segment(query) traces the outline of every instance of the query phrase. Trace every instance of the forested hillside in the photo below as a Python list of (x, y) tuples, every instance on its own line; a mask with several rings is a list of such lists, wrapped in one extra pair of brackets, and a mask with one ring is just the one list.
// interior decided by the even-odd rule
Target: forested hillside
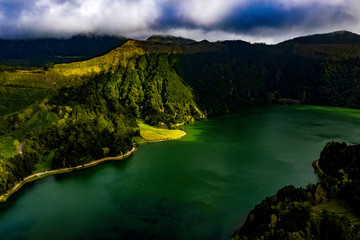
[(106, 156), (115, 156), (129, 151), (133, 146), (133, 137), (139, 136), (139, 129), (135, 119), (141, 119), (152, 125), (172, 128), (177, 124), (181, 124), (205, 117), (196, 105), (192, 90), (174, 70), (174, 62), (170, 55), (172, 51), (196, 51), (194, 46), (183, 47), (177, 44), (169, 44), (159, 51), (159, 43), (146, 42), (145, 47), (140, 48), (136, 42), (130, 41), (106, 55), (83, 62), (56, 65), (44, 68), (3, 67), (0, 76), (3, 102), (1, 104), (3, 111), (0, 120), (0, 145), (1, 173), (0, 190), (2, 194), (30, 174), (39, 171), (67, 167), (75, 167)]
[(306, 37), (302, 37), (287, 41), (274, 46), (258, 46), (277, 60), (281, 74), (275, 84), (275, 92), (282, 98), (289, 98), (296, 99), (305, 104), (325, 105), (354, 107), (358, 108), (360, 104), (359, 100), (360, 74), (359, 68), (360, 64), (360, 36), (346, 31), (326, 34), (320, 34)]
[[(105, 156), (114, 156), (133, 148), (133, 137), (140, 136), (136, 120), (142, 120), (151, 125), (170, 128), (215, 114), (231, 111), (243, 105), (265, 103), (300, 103), (355, 107), (359, 107), (360, 85), (359, 55), (355, 50), (360, 44), (358, 35), (346, 32), (297, 38), (277, 45), (252, 44), (241, 41), (230, 41), (211, 43), (205, 40), (200, 42), (168, 36), (154, 36), (145, 41), (130, 40), (105, 54), (85, 61), (57, 64), (49, 63), (40, 67), (0, 66), (0, 73), (0, 192), (4, 193), (16, 183), (31, 173), (56, 168), (80, 165)], [(101, 49), (112, 45), (105, 38), (99, 42), (106, 44)], [(65, 55), (70, 49), (64, 49), (58, 52)]]

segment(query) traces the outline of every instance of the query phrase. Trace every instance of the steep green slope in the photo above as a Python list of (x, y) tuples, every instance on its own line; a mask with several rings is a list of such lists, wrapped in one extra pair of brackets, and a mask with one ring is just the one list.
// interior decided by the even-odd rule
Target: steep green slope
[(344, 61), (336, 62), (324, 59), (324, 60), (309, 59), (307, 58), (292, 56), (287, 61), (286, 65), (282, 70), (282, 76), (279, 82), (278, 92), (283, 97), (297, 99), (306, 104), (341, 106), (354, 107), (359, 107), (359, 84), (360, 77), (359, 66), (360, 62), (358, 58)]
[(297, 38), (272, 46), (257, 45), (258, 48), (268, 53), (271, 57), (277, 61), (279, 68), (279, 81), (275, 82), (274, 88), (269, 91), (282, 98), (287, 98), (296, 99), (305, 104), (328, 105), (337, 106), (356, 107), (360, 107), (359, 96), (360, 92), (359, 85), (360, 74), (359, 70), (360, 60), (360, 36), (346, 31), (326, 34), (320, 34), (304, 37)]
[[(133, 112), (136, 117), (140, 117), (140, 107), (146, 109), (141, 111), (144, 119), (159, 118), (159, 120), (148, 120), (154, 124), (165, 118), (174, 118), (167, 121), (173, 123), (181, 121), (188, 121), (194, 117), (198, 118), (203, 116), (197, 108), (192, 95), (192, 91), (176, 73), (173, 68), (173, 64), (168, 61), (169, 55), (174, 52), (193, 52), (206, 50), (201, 44), (193, 44), (184, 46), (176, 43), (166, 44), (151, 42), (143, 42), (129, 41), (120, 47), (113, 50), (107, 54), (87, 61), (64, 64), (58, 64), (50, 69), (3, 68), (0, 72), (0, 85), (7, 87), (20, 87), (26, 89), (39, 89), (39, 91), (52, 92), (64, 87), (73, 87), (80, 86), (98, 76), (106, 73), (109, 80), (107, 88), (109, 95), (114, 98), (120, 98), (122, 103)], [(4, 98), (12, 99), (11, 93), (4, 94)], [(151, 115), (144, 113), (154, 111)], [(161, 117), (154, 115), (165, 115)], [(4, 105), (9, 103), (2, 102)]]
[(261, 103), (265, 101), (267, 83), (271, 81), (276, 76), (276, 72), (269, 67), (277, 64), (268, 55), (248, 43), (239, 41), (221, 42), (221, 51), (187, 55), (180, 55), (174, 56), (172, 61), (176, 63), (175, 68), (179, 74), (194, 90), (197, 102), (202, 110), (209, 115), (226, 112), (237, 108), (242, 105)]

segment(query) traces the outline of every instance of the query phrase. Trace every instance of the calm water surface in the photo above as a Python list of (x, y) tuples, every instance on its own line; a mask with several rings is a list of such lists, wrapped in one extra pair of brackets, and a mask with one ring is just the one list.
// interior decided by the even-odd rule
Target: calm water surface
[(348, 143), (360, 143), (360, 111), (340, 108), (300, 106), (267, 106), (245, 108), (236, 113), (217, 117), (198, 122), (186, 127), (189, 135), (178, 141), (167, 142), (144, 145), (131, 157), (123, 161), (106, 163), (96, 167), (75, 173), (58, 176), (53, 176), (28, 184), (10, 199), (0, 210), (0, 239), (37, 239), (221, 239), (229, 239), (233, 231), (243, 223), (249, 211), (266, 196), (275, 194), (278, 189), (287, 185), (303, 186), (318, 181), (311, 167), (312, 161), (318, 158), (321, 150), (328, 141), (344, 141)]

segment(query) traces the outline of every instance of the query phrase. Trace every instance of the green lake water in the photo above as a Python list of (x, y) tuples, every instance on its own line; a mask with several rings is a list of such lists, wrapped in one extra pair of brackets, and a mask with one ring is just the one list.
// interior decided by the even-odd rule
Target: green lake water
[(318, 158), (321, 150), (328, 141), (342, 141), (353, 144), (360, 143), (360, 111), (351, 109), (309, 106), (265, 106), (244, 108), (235, 113), (216, 117), (194, 123), (185, 127), (188, 135), (180, 140), (142, 145), (133, 156), (123, 161), (109, 162), (93, 168), (74, 173), (50, 177), (28, 184), (12, 197), (0, 208), (0, 239), (14, 240), (73, 239), (229, 239), (233, 231), (243, 223), (249, 211), (265, 197), (276, 193), (278, 189), (287, 185), (302, 186), (318, 181), (310, 164)]

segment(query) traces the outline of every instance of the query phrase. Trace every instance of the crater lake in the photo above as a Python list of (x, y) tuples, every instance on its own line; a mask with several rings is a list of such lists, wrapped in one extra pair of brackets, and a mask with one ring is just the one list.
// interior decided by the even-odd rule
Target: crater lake
[(338, 141), (353, 144), (360, 143), (360, 111), (354, 109), (298, 105), (294, 106), (259, 106), (245, 107), (234, 113), (214, 117), (185, 126), (186, 136), (181, 140), (141, 145), (134, 155), (122, 161), (107, 162), (92, 168), (64, 175), (52, 176), (27, 184), (2, 205), (0, 211), (0, 239), (16, 240), (71, 239), (230, 239), (234, 230), (242, 225), (249, 211), (265, 197), (273, 194), (286, 185), (305, 186), (309, 183), (317, 183), (317, 178), (312, 168), (312, 162), (317, 159), (326, 143), (330, 141)]

